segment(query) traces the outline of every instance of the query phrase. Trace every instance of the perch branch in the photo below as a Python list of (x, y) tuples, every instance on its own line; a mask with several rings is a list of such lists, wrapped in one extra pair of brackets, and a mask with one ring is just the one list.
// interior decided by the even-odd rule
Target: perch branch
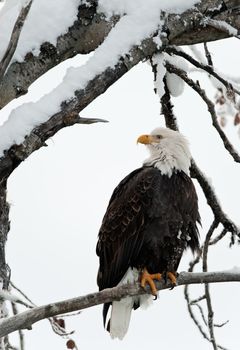
[[(151, 292), (148, 287), (146, 291), (137, 284), (126, 284), (126, 285), (115, 287), (110, 289), (106, 289), (100, 292), (90, 294), (83, 296), (34, 308), (16, 315), (0, 321), (0, 337), (3, 337), (17, 330), (24, 329), (31, 329), (32, 325), (40, 320), (55, 316), (60, 314), (67, 313), (88, 308), (97, 305), (114, 301), (115, 300), (119, 300), (124, 297), (140, 295)], [(196, 273), (184, 272), (180, 273), (177, 279), (177, 286), (192, 284), (228, 282), (240, 282), (240, 274), (237, 270), (231, 271), (210, 272), (200, 273)], [(167, 289), (173, 286), (169, 283), (164, 284), (164, 281), (156, 282), (158, 291), (159, 290)]]

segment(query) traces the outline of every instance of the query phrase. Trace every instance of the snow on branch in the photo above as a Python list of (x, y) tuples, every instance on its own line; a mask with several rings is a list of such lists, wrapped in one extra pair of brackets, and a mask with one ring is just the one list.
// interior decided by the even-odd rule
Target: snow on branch
[[(56, 38), (51, 41), (45, 37), (43, 41), (39, 43), (39, 52), (34, 51), (30, 48), (24, 53), (22, 61), (14, 61), (10, 64), (4, 77), (0, 84), (0, 108), (2, 108), (14, 98), (27, 93), (29, 87), (34, 81), (53, 67), (61, 63), (61, 62), (78, 54), (86, 54), (96, 49), (102, 42), (119, 18), (117, 15), (108, 20), (101, 13), (97, 13), (95, 1), (91, 1), (91, 5), (82, 4), (78, 7), (75, 20), (72, 24), (68, 29), (60, 26), (60, 32), (55, 32)], [(61, 9), (64, 14), (64, 19), (74, 17), (72, 16), (66, 16), (66, 9)], [(51, 11), (51, 23), (55, 22), (52, 16), (55, 11)], [(68, 10), (69, 10), (68, 3), (71, 1), (66, 1)], [(50, 8), (52, 5), (48, 0)], [(41, 1), (39, 6), (42, 6)], [(36, 23), (36, 20), (32, 22)], [(60, 16), (56, 13), (58, 17)]]
[[(141, 8), (133, 11), (131, 6), (126, 4), (125, 14), (117, 23), (105, 39), (101, 46), (96, 49), (94, 54), (84, 66), (69, 69), (62, 83), (58, 86), (50, 93), (41, 98), (38, 102), (25, 104), (19, 107), (11, 113), (8, 119), (0, 129), (0, 156), (7, 153), (13, 145), (19, 145), (26, 141), (30, 136), (34, 129), (47, 122), (49, 119), (54, 120), (58, 123), (60, 116), (68, 114), (75, 115), (78, 113), (97, 96), (102, 93), (112, 84), (136, 64), (147, 57), (152, 56), (160, 48), (154, 39), (155, 31), (161, 29), (165, 15), (160, 19), (161, 11), (171, 12), (175, 10), (175, 23), (184, 10), (183, 17), (189, 15), (190, 7), (197, 1), (193, 0), (189, 0), (187, 5), (179, 4), (177, 8), (172, 8), (168, 1), (159, 3), (153, 0), (153, 7), (149, 6), (145, 2), (141, 2)], [(92, 90), (89, 95), (89, 88), (96, 80), (103, 85), (98, 90)], [(186, 32), (186, 21), (182, 25), (175, 30), (175, 36), (179, 36), (184, 29)], [(110, 5), (110, 9), (102, 8), (106, 11), (106, 15), (111, 17), (114, 13)], [(162, 46), (168, 44), (166, 37), (162, 32)], [(33, 138), (38, 144), (38, 148), (44, 144)], [(188, 19), (192, 26), (193, 20), (189, 17)], [(90, 97), (86, 102), (86, 94)], [(21, 160), (27, 158), (21, 155)]]
[[(62, 314), (84, 309), (115, 300), (119, 300), (124, 297), (144, 294), (147, 292), (138, 284), (127, 284), (122, 286), (104, 290), (100, 292), (93, 293), (86, 295), (38, 307), (32, 309), (0, 321), (0, 337), (3, 337), (11, 333), (20, 329), (31, 329), (32, 325), (40, 320)], [(240, 269), (235, 268), (228, 271), (211, 272), (199, 273), (181, 272), (177, 279), (177, 286), (187, 285), (191, 284), (208, 283), (231, 282), (240, 282)], [(170, 283), (165, 284), (165, 282), (156, 282), (158, 291), (159, 290), (167, 289), (172, 287)], [(146, 290), (149, 294), (149, 289)]]
[(214, 27), (216, 29), (226, 32), (230, 36), (237, 37), (239, 36), (239, 32), (238, 29), (235, 28), (226, 22), (224, 21), (216, 20), (208, 18), (204, 19), (204, 21), (206, 25)]

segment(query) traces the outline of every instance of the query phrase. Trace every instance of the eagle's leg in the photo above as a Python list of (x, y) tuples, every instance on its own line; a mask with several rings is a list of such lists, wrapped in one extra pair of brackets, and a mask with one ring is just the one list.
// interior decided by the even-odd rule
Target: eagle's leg
[(152, 295), (156, 296), (157, 294), (157, 290), (155, 285), (154, 280), (161, 280), (161, 274), (159, 273), (153, 274), (149, 274), (149, 273), (145, 267), (142, 272), (141, 278), (140, 279), (140, 283), (141, 287), (145, 288), (145, 287), (147, 283), (150, 287), (152, 294)]

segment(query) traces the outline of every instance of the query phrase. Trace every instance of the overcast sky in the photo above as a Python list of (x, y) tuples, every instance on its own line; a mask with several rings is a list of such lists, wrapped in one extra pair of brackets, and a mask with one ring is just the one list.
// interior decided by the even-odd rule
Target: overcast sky
[[(95, 252), (98, 231), (111, 194), (118, 182), (131, 171), (140, 166), (148, 154), (143, 145), (136, 145), (136, 139), (140, 134), (150, 132), (153, 128), (164, 125), (157, 96), (153, 92), (152, 74), (149, 66), (145, 62), (133, 69), (81, 113), (83, 117), (103, 118), (109, 120), (109, 124), (79, 125), (61, 131), (48, 141), (48, 146), (36, 152), (13, 172), (8, 183), (8, 199), (11, 205), (11, 227), (7, 247), (7, 259), (12, 271), (12, 280), (20, 288), (38, 305), (97, 291), (96, 278), (98, 262)], [(179, 287), (171, 291), (163, 291), (150, 309), (133, 311), (130, 327), (126, 338), (121, 342), (117, 340), (113, 341), (103, 329), (102, 324), (101, 306), (85, 310), (78, 316), (67, 319), (67, 329), (76, 331), (73, 337), (79, 349), (92, 349), (96, 347), (107, 350), (142, 348), (150, 345), (157, 349), (168, 349), (203, 350), (212, 348), (202, 337), (189, 318), (183, 295), (183, 288)], [(181, 132), (189, 139), (193, 157), (212, 182), (225, 212), (239, 225), (239, 184), (240, 172), (239, 167), (225, 151), (217, 133), (211, 128), (211, 120), (206, 108), (195, 93), (186, 88), (184, 94), (173, 100)], [(216, 323), (231, 320), (224, 328), (216, 329), (217, 339), (220, 344), (234, 350), (239, 348), (240, 342), (238, 313), (240, 286), (234, 283), (230, 284), (211, 286)], [(210, 44), (214, 62), (220, 70), (233, 75), (239, 75), (239, 41), (234, 39)], [(65, 349), (65, 341), (53, 333), (47, 320), (34, 325), (32, 331), (26, 331), (26, 350), (39, 350), (44, 348)], [(49, 73), (48, 77), (39, 79), (26, 97), (20, 98), (0, 113), (1, 118), (6, 117), (10, 108), (23, 101), (36, 99), (59, 82), (66, 66), (83, 62), (86, 58), (80, 57)], [(239, 265), (239, 247), (228, 248), (229, 236), (215, 248), (211, 248), (210, 270), (223, 270)], [(201, 191), (197, 185), (203, 228), (200, 232), (203, 240), (212, 218)], [(226, 131), (240, 152), (237, 132), (230, 119)], [(199, 74), (193, 73), (193, 79), (201, 79), (212, 98), (214, 90), (206, 78)], [(191, 254), (187, 253), (182, 260), (178, 271), (187, 270)], [(203, 286), (192, 287), (193, 295), (202, 295)]]

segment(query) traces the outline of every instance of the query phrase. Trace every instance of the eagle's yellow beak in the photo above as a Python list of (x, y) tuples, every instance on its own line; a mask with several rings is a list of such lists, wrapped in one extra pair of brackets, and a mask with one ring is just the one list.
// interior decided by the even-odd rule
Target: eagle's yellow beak
[(138, 137), (137, 142), (138, 143), (147, 144), (151, 144), (152, 142), (156, 142), (153, 136), (149, 135), (142, 135)]

